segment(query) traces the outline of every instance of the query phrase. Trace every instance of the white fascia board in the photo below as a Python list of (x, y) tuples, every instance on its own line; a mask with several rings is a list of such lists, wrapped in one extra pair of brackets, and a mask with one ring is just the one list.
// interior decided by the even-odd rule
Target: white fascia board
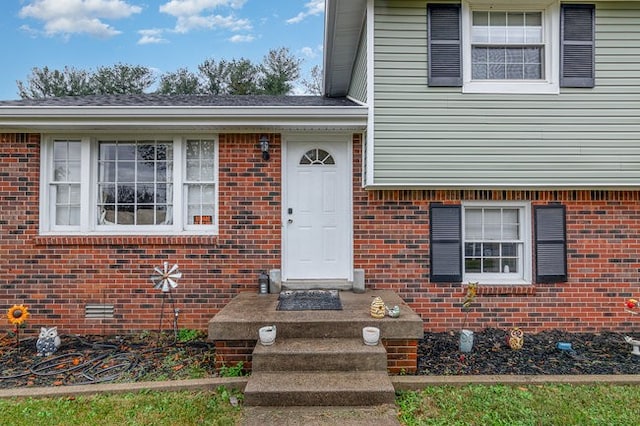
[(524, 183), (520, 184), (508, 183), (472, 183), (450, 184), (439, 183), (429, 184), (403, 183), (385, 184), (375, 183), (366, 185), (364, 189), (371, 190), (519, 190), (539, 190), (543, 191), (554, 190), (584, 190), (588, 189), (607, 190), (624, 190), (637, 189), (640, 187), (640, 183), (627, 183), (617, 182), (604, 184), (600, 182), (591, 182), (562, 184), (556, 183), (543, 184), (537, 183)]
[(0, 107), (0, 131), (15, 130), (132, 130), (140, 129), (149, 130), (179, 129), (184, 130), (215, 130), (228, 129), (236, 131), (246, 129), (298, 129), (361, 130), (366, 127), (367, 107), (363, 106), (343, 107), (145, 107), (58, 107), (10, 107)]

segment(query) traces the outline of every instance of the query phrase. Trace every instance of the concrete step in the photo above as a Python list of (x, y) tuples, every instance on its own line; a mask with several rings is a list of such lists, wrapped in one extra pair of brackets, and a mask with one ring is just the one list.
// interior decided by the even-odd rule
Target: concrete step
[(369, 346), (365, 345), (361, 339), (332, 338), (320, 339), (285, 339), (277, 338), (275, 343), (270, 346), (263, 346), (258, 342), (252, 354), (252, 371), (257, 372), (280, 371), (311, 371), (315, 370), (330, 371), (387, 371), (387, 354), (383, 345)]
[(245, 405), (250, 406), (367, 406), (394, 403), (395, 395), (393, 386), (386, 372), (317, 372), (254, 372), (251, 376), (245, 389)]

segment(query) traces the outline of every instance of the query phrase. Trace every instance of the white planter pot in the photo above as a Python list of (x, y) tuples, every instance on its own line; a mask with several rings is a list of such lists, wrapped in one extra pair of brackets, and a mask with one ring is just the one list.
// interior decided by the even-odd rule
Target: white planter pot
[(270, 326), (266, 326), (259, 329), (259, 339), (261, 344), (267, 346), (271, 345), (275, 342), (276, 334), (276, 328), (275, 324)]
[(366, 345), (374, 346), (378, 344), (380, 336), (380, 332), (379, 328), (375, 327), (363, 327), (362, 333), (365, 346)]
[(460, 334), (459, 346), (459, 350), (464, 353), (468, 353), (472, 351), (474, 340), (474, 336), (473, 331), (469, 330), (463, 329)]

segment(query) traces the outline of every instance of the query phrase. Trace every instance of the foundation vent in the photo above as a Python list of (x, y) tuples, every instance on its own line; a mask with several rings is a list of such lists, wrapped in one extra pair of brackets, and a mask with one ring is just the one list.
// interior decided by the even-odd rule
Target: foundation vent
[(114, 306), (107, 304), (86, 304), (85, 307), (85, 319), (114, 319)]

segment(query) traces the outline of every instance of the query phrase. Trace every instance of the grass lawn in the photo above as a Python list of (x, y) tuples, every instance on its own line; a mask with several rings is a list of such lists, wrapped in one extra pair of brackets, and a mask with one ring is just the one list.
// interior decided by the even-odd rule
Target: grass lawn
[[(640, 386), (584, 385), (577, 386), (565, 385), (496, 386), (469, 385), (461, 387), (431, 387), (419, 392), (402, 392), (396, 399), (401, 422), (406, 425), (613, 425), (636, 425), (640, 403)], [(124, 394), (34, 399), (12, 399), (0, 400), (0, 425), (34, 424), (64, 425), (237, 425), (243, 410), (230, 404), (230, 397), (237, 396), (241, 403), (242, 395), (220, 388), (214, 392), (145, 392)]]
[(232, 406), (229, 401), (232, 394), (223, 387), (214, 392), (146, 392), (122, 394), (34, 399), (14, 399), (0, 400), (0, 425), (97, 425), (236, 425), (241, 417), (241, 408)]
[(640, 386), (586, 385), (575, 386), (569, 385), (489, 386), (470, 385), (461, 387), (430, 387), (420, 392), (404, 392), (396, 399), (401, 422), (406, 425), (633, 425), (638, 423), (638, 410), (640, 406)]

